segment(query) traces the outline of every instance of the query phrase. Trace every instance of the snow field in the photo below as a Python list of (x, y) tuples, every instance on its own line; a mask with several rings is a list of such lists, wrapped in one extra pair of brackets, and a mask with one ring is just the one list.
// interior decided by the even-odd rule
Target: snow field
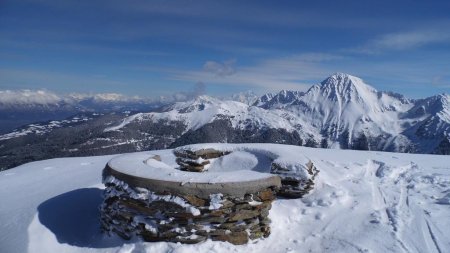
[[(189, 245), (169, 243), (148, 243), (136, 241), (124, 241), (116, 237), (107, 238), (98, 231), (98, 208), (102, 199), (101, 171), (111, 156), (55, 159), (31, 163), (0, 173), (0, 252), (210, 252), (436, 252), (441, 253), (450, 251), (450, 210), (449, 206), (450, 172), (450, 156), (441, 156), (360, 151), (327, 150), (271, 144), (248, 144), (252, 149), (262, 145), (294, 159), (300, 154), (312, 159), (319, 171), (314, 191), (300, 200), (277, 199), (270, 212), (272, 233), (269, 238), (252, 242), (242, 246), (236, 246), (228, 243), (208, 241), (204, 243)], [(172, 155), (170, 150), (158, 151), (162, 158)], [(249, 165), (254, 159), (244, 154)], [(156, 154), (152, 151), (141, 154)], [(230, 161), (222, 161), (223, 166)]]

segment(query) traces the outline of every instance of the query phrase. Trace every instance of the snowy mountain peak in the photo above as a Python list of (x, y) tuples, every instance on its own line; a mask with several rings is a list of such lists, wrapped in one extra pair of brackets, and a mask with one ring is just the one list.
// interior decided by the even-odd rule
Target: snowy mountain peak
[(434, 96), (423, 99), (418, 100), (413, 108), (411, 108), (404, 117), (417, 117), (430, 116), (434, 116), (438, 115), (440, 117), (444, 119), (448, 119), (448, 122), (450, 122), (450, 95), (446, 94), (440, 94)]
[(367, 84), (360, 78), (350, 75), (342, 73), (336, 73), (327, 78), (319, 84), (312, 86), (306, 93), (303, 99), (307, 103), (309, 104), (317, 102), (321, 99), (337, 102), (339, 105), (343, 106), (350, 103), (364, 107), (371, 107), (376, 105), (383, 94), (381, 94), (374, 88)]
[(442, 102), (445, 107), (450, 107), (450, 94), (442, 93), (444, 94), (440, 94), (439, 93), (438, 98), (439, 96)]
[(266, 94), (265, 94), (257, 99), (253, 104), (255, 106), (261, 107), (272, 99), (275, 95), (274, 93), (268, 93)]
[(346, 92), (351, 92), (355, 91), (360, 92), (377, 92), (375, 88), (365, 83), (362, 79), (348, 74), (342, 73), (335, 73), (323, 81), (322, 81), (320, 85), (322, 89), (336, 89), (339, 93)]
[(292, 102), (301, 97), (304, 93), (304, 92), (299, 91), (283, 90), (276, 94), (275, 95), (272, 100), (274, 100), (274, 99), (281, 103), (288, 103)]
[(401, 112), (406, 112), (413, 105), (407, 100), (401, 99), (384, 92), (379, 92), (359, 78), (345, 73), (335, 73), (320, 83), (310, 88), (299, 100), (293, 107), (286, 109), (294, 111), (307, 122), (310, 122), (314, 128), (318, 129), (332, 140), (337, 141), (342, 140), (341, 135), (345, 133), (349, 135), (350, 139), (359, 136), (361, 132), (377, 135), (387, 133), (395, 135), (400, 131), (395, 125), (397, 114)]
[(280, 92), (275, 94), (265, 95), (259, 99), (255, 105), (266, 109), (272, 108), (272, 109), (285, 107), (285, 106), (289, 105), (294, 104), (304, 95), (304, 92), (299, 91), (285, 90), (281, 90)]
[(291, 99), (299, 97), (305, 93), (299, 91), (285, 90), (281, 90), (278, 94), (274, 95), (277, 97), (281, 97), (289, 99), (289, 98)]

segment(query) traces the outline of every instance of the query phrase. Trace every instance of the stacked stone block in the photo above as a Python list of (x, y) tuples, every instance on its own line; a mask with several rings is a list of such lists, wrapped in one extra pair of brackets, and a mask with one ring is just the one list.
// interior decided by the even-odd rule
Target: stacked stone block
[(177, 158), (176, 161), (179, 165), (181, 170), (185, 171), (198, 172), (202, 172), (206, 170), (206, 165), (210, 164), (209, 159), (213, 159), (229, 154), (230, 152), (216, 150), (214, 149), (201, 149), (193, 151), (189, 150), (184, 150), (175, 150), (174, 153)]
[(101, 207), (102, 213), (101, 217), (103, 230), (116, 233), (127, 240), (137, 235), (146, 241), (163, 241), (187, 243), (197, 243), (209, 239), (220, 241), (225, 241), (235, 244), (244, 244), (251, 240), (269, 236), (270, 232), (270, 220), (268, 216), (272, 203), (275, 198), (275, 189), (271, 187), (251, 194), (246, 194), (241, 197), (225, 196), (221, 194), (213, 194), (206, 198), (193, 195), (178, 195), (169, 193), (157, 194), (147, 189), (133, 187), (122, 181), (112, 176), (107, 176), (104, 181), (106, 186), (104, 202)]

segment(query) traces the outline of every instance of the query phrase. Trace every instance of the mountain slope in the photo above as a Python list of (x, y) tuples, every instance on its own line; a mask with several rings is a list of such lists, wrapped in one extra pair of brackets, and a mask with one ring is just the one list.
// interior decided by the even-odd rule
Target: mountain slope
[(301, 145), (304, 139), (309, 138), (302, 129), (303, 122), (287, 112), (280, 110), (267, 110), (235, 101), (224, 101), (206, 96), (200, 96), (188, 102), (180, 102), (165, 108), (162, 112), (142, 113), (126, 118), (121, 124), (111, 127), (105, 129), (105, 132), (116, 131), (121, 131), (126, 128), (129, 124), (138, 122), (141, 124), (151, 125), (161, 121), (168, 122), (178, 122), (184, 126), (184, 130), (181, 134), (169, 147), (175, 147), (183, 144), (214, 141), (219, 142), (271, 142)]
[[(267, 110), (235, 101), (224, 101), (214, 98), (206, 96), (200, 96), (188, 102), (178, 102), (171, 106), (164, 108), (163, 112), (141, 113), (128, 118), (120, 125), (108, 128), (105, 131), (119, 130), (130, 122), (137, 121), (143, 121), (148, 120), (152, 122), (156, 122), (161, 120), (176, 121), (182, 121), (186, 126), (186, 130), (196, 130), (207, 124), (219, 119), (225, 119), (229, 120), (233, 128), (243, 129), (254, 128), (262, 129), (265, 128), (282, 128), (286, 130), (291, 131), (295, 129), (294, 122), (282, 117), (283, 111), (273, 110)], [(299, 124), (302, 122), (296, 122)]]
[(431, 153), (450, 154), (449, 150), (442, 150), (443, 146), (450, 141), (450, 96), (445, 94), (440, 95), (434, 96), (420, 101), (410, 110), (405, 114), (417, 122), (405, 130), (402, 134), (410, 139), (413, 143), (417, 143), (415, 146), (416, 151), (422, 153)]

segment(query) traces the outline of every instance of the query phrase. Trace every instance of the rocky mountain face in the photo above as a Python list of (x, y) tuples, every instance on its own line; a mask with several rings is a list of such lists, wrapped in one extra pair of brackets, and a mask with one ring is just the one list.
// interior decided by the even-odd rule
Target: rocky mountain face
[(9, 168), (25, 162), (61, 156), (81, 156), (106, 154), (168, 148), (194, 143), (220, 142), (241, 143), (246, 142), (269, 143), (281, 143), (314, 147), (423, 153), (450, 154), (450, 95), (444, 94), (418, 100), (408, 99), (399, 94), (378, 91), (359, 78), (338, 72), (304, 92), (285, 90), (275, 94), (267, 94), (255, 99), (245, 99), (252, 96), (237, 96), (239, 101), (223, 100), (206, 96), (200, 96), (187, 102), (178, 102), (147, 113), (108, 113), (86, 116), (86, 120), (75, 120), (81, 116), (71, 116), (64, 121), (52, 121), (29, 125), (0, 136), (0, 168)]

